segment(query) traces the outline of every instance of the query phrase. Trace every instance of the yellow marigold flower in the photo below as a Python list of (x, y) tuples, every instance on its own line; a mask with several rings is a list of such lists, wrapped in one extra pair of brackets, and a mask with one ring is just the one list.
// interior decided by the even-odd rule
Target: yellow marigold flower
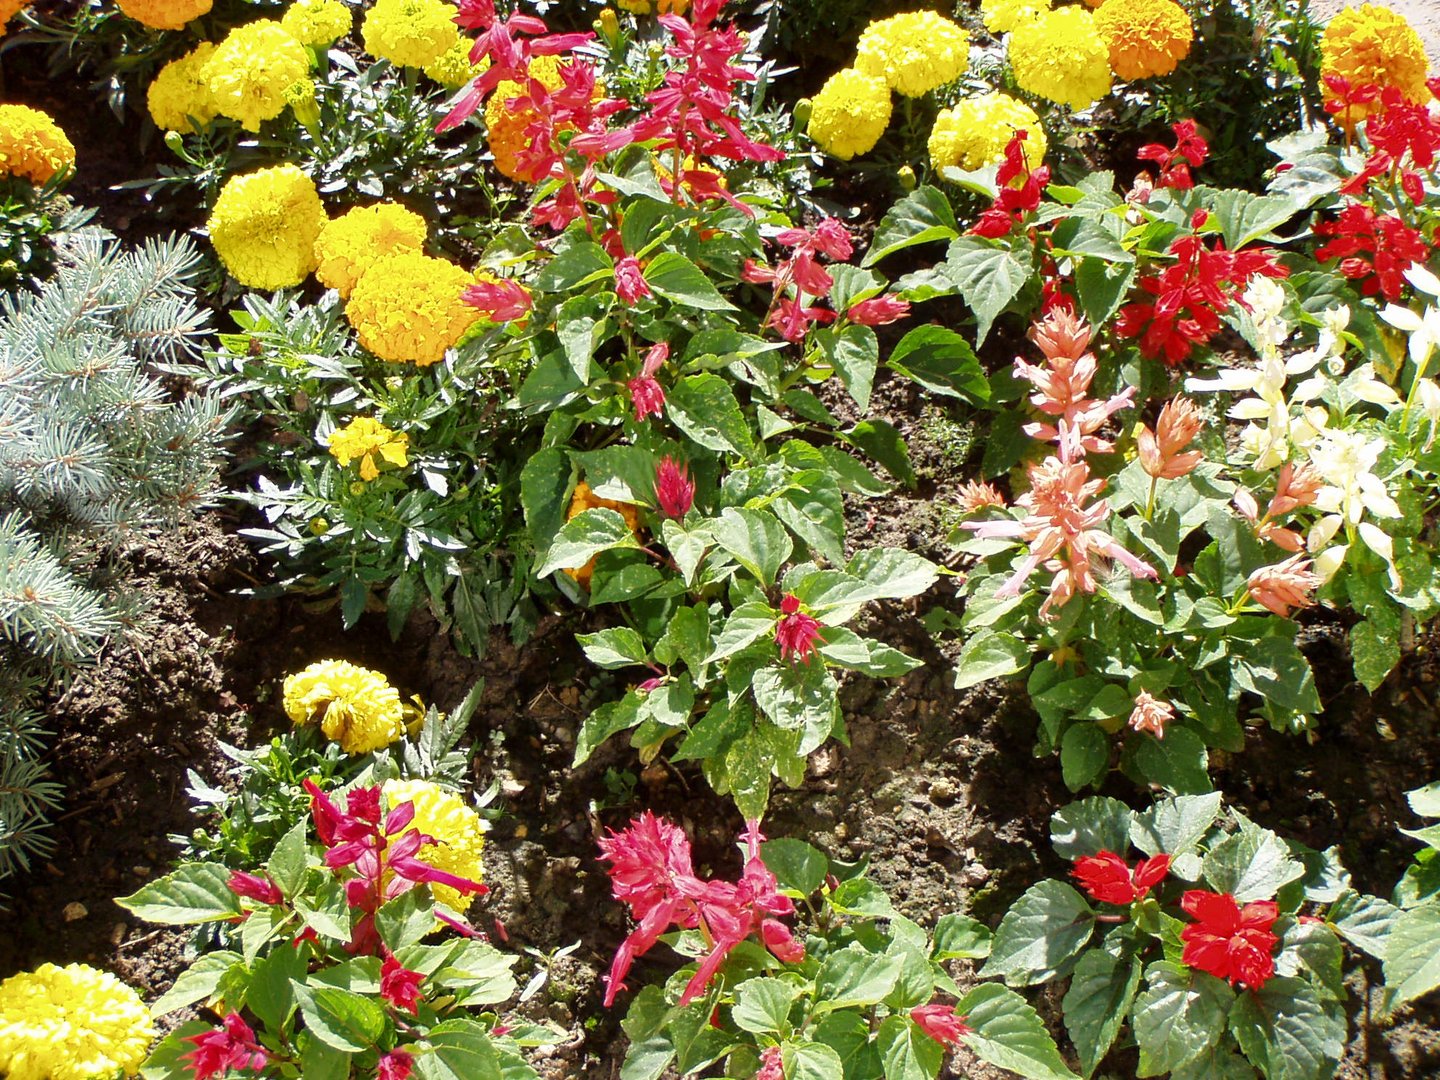
[(457, 8), (444, 0), (378, 0), (366, 13), (361, 27), (365, 49), (375, 56), (388, 60), (396, 66), (422, 67), (434, 62), (453, 47), (459, 36), (459, 30), (453, 21)]
[[(1347, 8), (1337, 13), (1327, 25), (1321, 43), (1321, 76), (1342, 76), (1355, 88), (1366, 84), (1396, 88), (1410, 101), (1427, 102), (1429, 98), (1425, 81), (1429, 64), (1422, 40), (1404, 17), (1385, 7), (1366, 3), (1357, 8)], [(1359, 105), (1349, 109), (1348, 122), (1353, 125), (1384, 106), (1378, 101), (1371, 106)], [(1321, 80), (1327, 99), (1335, 96)]]
[(869, 23), (858, 42), (855, 68), (868, 75), (883, 78), (890, 87), (905, 96), (917, 97), (959, 78), (969, 65), (969, 41), (967, 32), (954, 22), (932, 11), (920, 11), (901, 14)]
[(191, 21), (209, 12), (212, 6), (212, 0), (116, 0), (117, 7), (127, 16), (151, 28), (165, 30), (179, 30)]
[(976, 170), (1002, 159), (1006, 147), (1017, 130), (1024, 129), (1028, 134), (1023, 148), (1029, 166), (1032, 170), (1042, 163), (1048, 144), (1037, 114), (1027, 105), (1001, 92), (991, 92), (959, 101), (953, 108), (942, 110), (937, 117), (928, 142), (929, 152), (934, 169), (953, 166), (966, 170)]
[(407, 714), (398, 692), (382, 674), (342, 660), (326, 660), (314, 663), (297, 673), (287, 676), (283, 685), (283, 706), (288, 717), (298, 726), (318, 721), (323, 733), (349, 754), (357, 755), (385, 748), (405, 735)]
[(421, 216), (396, 203), (384, 202), (370, 206), (353, 208), (322, 225), (315, 244), (316, 276), (324, 286), (337, 289), (342, 298), (347, 298), (362, 275), (376, 260), (392, 254), (421, 251), (427, 235), (426, 222)]
[[(535, 119), (534, 111), (527, 106), (511, 107), (508, 102), (527, 91), (515, 81), (501, 81), (487, 100), (485, 110), (488, 143), (498, 170), (507, 177), (520, 182), (532, 183), (539, 179), (521, 167), (517, 156), (528, 144), (526, 129)], [(563, 86), (559, 57), (546, 55), (535, 57), (528, 63), (527, 74), (552, 92)], [(601, 92), (597, 83), (596, 94)]]
[(58, 173), (73, 168), (75, 160), (75, 148), (65, 134), (47, 114), (27, 106), (0, 104), (0, 176), (9, 175), (27, 179), (36, 184), (44, 184)]
[(1096, 28), (1093, 15), (1077, 4), (1042, 13), (1035, 20), (1017, 26), (1009, 38), (1008, 54), (1017, 85), (1023, 90), (1078, 110), (1085, 109), (1110, 92), (1112, 80), (1108, 47)]
[(29, 0), (0, 0), (0, 38), (4, 37), (8, 21), (21, 11), (27, 4)]
[(427, 366), (438, 362), (482, 316), (480, 312), (461, 301), (461, 293), (476, 279), (454, 263), (413, 252), (401, 252), (378, 260), (360, 276), (350, 295), (345, 313), (364, 347), (382, 360)]
[(689, 7), (689, 0), (658, 0), (653, 4), (648, 0), (616, 0), (617, 5), (620, 9), (633, 13), (642, 15), (649, 14), (653, 11), (657, 14), (671, 14), (684, 15)]
[(214, 51), (203, 70), (218, 112), (239, 122), (248, 131), (258, 131), (261, 123), (279, 115), (287, 105), (287, 92), (297, 83), (309, 78), (309, 54), (297, 39), (273, 20), (259, 20), (233, 29)]
[(852, 69), (844, 69), (831, 76), (812, 100), (807, 132), (823, 151), (843, 161), (870, 152), (882, 136), (891, 119), (892, 101), (890, 88), (883, 79)]
[(282, 16), (280, 22), (281, 27), (304, 45), (320, 48), (327, 47), (350, 32), (353, 24), (353, 16), (349, 7), (340, 0), (295, 0)]
[(343, 427), (332, 432), (328, 441), (328, 451), (345, 468), (357, 457), (360, 461), (359, 475), (363, 481), (375, 480), (380, 474), (375, 458), (377, 453), (381, 459), (399, 467), (407, 466), (408, 435), (396, 432), (370, 417), (356, 417)]
[[(478, 814), (457, 795), (440, 788), (432, 782), (417, 780), (406, 781), (391, 779), (383, 784), (382, 790), (388, 810), (406, 802), (414, 802), (415, 815), (410, 827), (436, 840), (436, 844), (423, 844), (415, 855), (419, 860), (443, 871), (471, 881), (482, 881), (485, 824)], [(446, 885), (430, 885), (435, 901), (463, 914), (473, 900), (472, 896)]]
[(208, 222), (211, 241), (229, 273), (242, 284), (257, 289), (276, 289), (299, 285), (315, 267), (315, 241), (326, 218), (315, 185), (297, 166), (285, 164), (230, 178), (223, 187)]
[(1050, 10), (1053, 0), (981, 0), (981, 17), (987, 29), (996, 34), (1012, 31), (1020, 24), (1035, 18), (1041, 13)]
[(1095, 25), (1108, 47), (1111, 66), (1120, 78), (1128, 81), (1170, 74), (1189, 53), (1194, 37), (1194, 30), (1188, 13), (1173, 0), (1109, 0), (1094, 13)]
[(470, 52), (474, 42), (471, 38), (458, 34), (455, 44), (433, 61), (423, 67), (425, 75), (447, 89), (457, 89), (484, 72), (490, 65), (489, 56), (483, 56), (477, 65), (470, 62)]
[[(598, 497), (583, 479), (576, 485), (566, 516), (567, 521), (590, 509), (607, 508), (619, 512), (633, 533), (639, 530), (638, 511), (636, 505)], [(564, 568), (562, 572), (568, 575), (584, 588), (589, 588), (598, 556), (592, 558), (581, 568)]]
[(191, 52), (165, 65), (152, 82), (147, 92), (147, 105), (153, 121), (161, 130), (187, 132), (192, 130), (191, 117), (202, 128), (219, 114), (204, 71), (216, 48), (212, 42), (202, 42)]
[(111, 974), (80, 963), (59, 967), (47, 962), (32, 972), (23, 972), (0, 982), (0, 1074), (11, 1080), (92, 1080), (97, 1077), (136, 1076), (156, 1032), (148, 1011), (137, 993)]

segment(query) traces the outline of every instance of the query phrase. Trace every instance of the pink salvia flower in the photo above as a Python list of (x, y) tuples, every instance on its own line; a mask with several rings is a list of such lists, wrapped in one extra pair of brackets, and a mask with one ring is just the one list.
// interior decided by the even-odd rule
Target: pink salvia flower
[(377, 1067), (376, 1080), (408, 1080), (413, 1067), (413, 1058), (410, 1053), (402, 1049), (398, 1049), (385, 1054), (378, 1060)]
[(633, 306), (640, 300), (652, 296), (652, 291), (644, 278), (638, 260), (632, 256), (626, 256), (617, 262), (615, 267), (616, 291), (618, 297), (624, 304)]
[(263, 1071), (268, 1061), (268, 1054), (256, 1041), (255, 1033), (238, 1013), (230, 1013), (224, 1018), (222, 1028), (187, 1037), (184, 1041), (195, 1044), (195, 1049), (179, 1057), (197, 1080), (207, 1080), (211, 1077), (222, 1076), (232, 1070)]
[(670, 456), (666, 455), (659, 462), (656, 472), (656, 496), (661, 512), (668, 517), (677, 521), (683, 519), (693, 506), (695, 487), (686, 467), (675, 462)]
[(647, 352), (638, 375), (628, 381), (627, 386), (630, 392), (637, 422), (644, 422), (650, 415), (658, 416), (663, 414), (666, 397), (663, 388), (655, 377), (669, 356), (669, 345), (663, 342), (654, 346)]
[(380, 995), (397, 1008), (415, 1015), (419, 1001), (422, 999), (421, 987), (425, 976), (419, 972), (406, 969), (394, 956), (387, 953), (382, 963), (380, 983)]
[(936, 1003), (932, 1003), (912, 1009), (909, 1017), (929, 1038), (947, 1047), (958, 1045), (964, 1035), (973, 1030), (964, 1023), (965, 1018), (957, 1014), (953, 1006)]
[(781, 600), (781, 616), (776, 627), (776, 640), (779, 646), (782, 660), (808, 662), (820, 639), (821, 622), (800, 610), (800, 600), (792, 594), (788, 594)]
[(1311, 562), (1305, 556), (1297, 554), (1279, 564), (1262, 568), (1252, 573), (1247, 580), (1247, 591), (1251, 598), (1272, 612), (1282, 617), (1288, 617), (1293, 609), (1301, 609), (1312, 606), (1315, 602), (1310, 594), (1320, 585), (1320, 578), (1310, 570)]
[(783, 1070), (783, 1058), (781, 1046), (769, 1046), (761, 1053), (760, 1068), (756, 1073), (753, 1080), (785, 1080)]
[(510, 279), (503, 279), (495, 282), (484, 281), (468, 286), (462, 294), (463, 302), (481, 311), (493, 322), (511, 322), (525, 319), (533, 305), (531, 295), (523, 285)]
[(235, 869), (231, 874), (226, 886), (237, 896), (255, 900), (268, 905), (277, 905), (283, 902), (283, 895), (277, 885), (266, 875), (255, 875)]
[(1137, 732), (1149, 732), (1157, 739), (1163, 739), (1165, 726), (1177, 717), (1173, 705), (1156, 698), (1143, 690), (1136, 695), (1128, 722), (1130, 727)]
[(893, 323), (908, 316), (910, 312), (910, 303), (893, 295), (884, 295), (859, 302), (851, 306), (845, 316), (852, 322), (860, 325), (875, 326)]

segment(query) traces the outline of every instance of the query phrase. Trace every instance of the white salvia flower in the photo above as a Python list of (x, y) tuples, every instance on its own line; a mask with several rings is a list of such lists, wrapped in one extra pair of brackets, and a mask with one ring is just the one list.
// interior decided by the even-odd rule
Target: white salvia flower
[(1310, 461), (1327, 483), (1317, 494), (1315, 505), (1322, 512), (1340, 514), (1348, 525), (1357, 525), (1365, 513), (1384, 518), (1397, 518), (1402, 516), (1399, 506), (1389, 494), (1383, 481), (1373, 471), (1387, 443), (1383, 437), (1368, 439), (1360, 431), (1330, 430), (1323, 433), (1319, 442), (1310, 450)]
[(1312, 564), (1312, 572), (1318, 576), (1322, 584), (1329, 581), (1341, 566), (1348, 551), (1348, 545), (1338, 545), (1328, 548), (1313, 557)]
[(1421, 452), (1429, 452), (1437, 436), (1437, 430), (1440, 430), (1440, 385), (1433, 379), (1422, 378), (1417, 381), (1414, 387), (1417, 401), (1422, 412), (1431, 424), (1430, 434)]
[(1248, 308), (1257, 333), (1259, 349), (1264, 356), (1278, 354), (1280, 346), (1290, 337), (1291, 326), (1281, 313), (1289, 299), (1283, 287), (1274, 279), (1263, 276), (1255, 276), (1241, 298)]
[[(1440, 344), (1440, 309), (1433, 304), (1427, 305), (1423, 313), (1417, 313), (1408, 307), (1391, 303), (1381, 310), (1380, 315), (1386, 322), (1409, 335), (1408, 350), (1411, 359), (1418, 369), (1423, 369), (1433, 352)], [(1435, 281), (1435, 276), (1424, 270), (1425, 277)], [(1422, 269), (1417, 265), (1410, 269)]]
[(1417, 262), (1412, 264), (1403, 274), (1416, 290), (1435, 298), (1440, 299), (1440, 278), (1430, 271), (1423, 265)]
[(1383, 406), (1400, 404), (1401, 398), (1391, 385), (1378, 378), (1372, 363), (1367, 361), (1356, 368), (1343, 385), (1346, 390), (1362, 401)]

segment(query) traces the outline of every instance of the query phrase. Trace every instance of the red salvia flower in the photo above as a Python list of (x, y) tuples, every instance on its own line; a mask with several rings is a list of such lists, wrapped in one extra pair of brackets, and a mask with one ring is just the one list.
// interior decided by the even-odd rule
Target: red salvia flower
[(233, 1012), (224, 1017), (222, 1028), (187, 1037), (184, 1041), (194, 1043), (195, 1049), (183, 1055), (179, 1059), (197, 1080), (223, 1075), (232, 1070), (263, 1070), (268, 1062), (268, 1054), (256, 1041), (255, 1033), (240, 1015)]
[(1006, 236), (1015, 225), (1023, 223), (1027, 215), (1038, 209), (1044, 189), (1050, 180), (1051, 170), (1045, 164), (1031, 170), (1023, 147), (1028, 137), (1027, 129), (1021, 128), (1015, 131), (1005, 149), (1003, 159), (996, 176), (998, 194), (991, 207), (983, 212), (971, 230), (972, 234), (994, 239)]
[(669, 345), (662, 342), (652, 347), (645, 356), (639, 374), (629, 380), (626, 385), (631, 393), (636, 422), (644, 422), (650, 415), (658, 416), (663, 414), (666, 397), (663, 388), (655, 377), (669, 356)]
[(656, 498), (662, 513), (677, 521), (683, 519), (693, 505), (695, 486), (685, 466), (677, 463), (667, 454), (660, 461), (656, 470)]
[(408, 1080), (413, 1068), (413, 1058), (410, 1053), (402, 1049), (397, 1049), (383, 1055), (377, 1063), (376, 1080)]
[(776, 637), (782, 660), (808, 662), (820, 639), (821, 623), (811, 616), (800, 611), (800, 600), (792, 594), (788, 594), (781, 600), (781, 617), (776, 626)]
[(652, 291), (645, 280), (638, 260), (632, 256), (625, 256), (615, 265), (616, 292), (621, 301), (632, 306), (640, 300), (652, 296)]
[(1274, 901), (1259, 901), (1240, 906), (1231, 894), (1189, 889), (1182, 897), (1181, 908), (1198, 921), (1182, 929), (1181, 939), (1184, 944), (1182, 961), (1191, 967), (1253, 990), (1259, 990), (1274, 974), (1274, 951), (1280, 939), (1271, 930), (1278, 916), (1278, 907)]
[(971, 1033), (972, 1029), (963, 1022), (967, 1018), (957, 1014), (954, 1007), (938, 1003), (932, 1003), (910, 1010), (910, 1018), (928, 1037), (947, 1047), (959, 1044), (963, 1035)]
[(858, 302), (851, 306), (845, 316), (852, 322), (860, 325), (873, 326), (883, 325), (895, 322), (908, 316), (910, 312), (910, 303), (893, 295), (885, 295)]
[(1198, 133), (1195, 121), (1186, 120), (1171, 125), (1177, 141), (1175, 147), (1168, 148), (1161, 144), (1147, 144), (1137, 151), (1136, 158), (1155, 162), (1160, 168), (1158, 186), (1178, 190), (1188, 190), (1194, 186), (1191, 168), (1198, 168), (1208, 159), (1209, 151), (1208, 144)]
[(1164, 853), (1140, 861), (1132, 870), (1121, 856), (1109, 851), (1101, 851), (1096, 855), (1083, 857), (1077, 860), (1072, 874), (1093, 899), (1106, 903), (1125, 906), (1146, 898), (1152, 887), (1164, 879), (1169, 869), (1170, 857)]
[(283, 895), (277, 885), (266, 875), (256, 875), (236, 870), (231, 873), (227, 886), (231, 892), (238, 896), (255, 900), (268, 905), (277, 905), (283, 902)]
[(761, 1054), (760, 1067), (753, 1080), (785, 1080), (783, 1070), (783, 1055), (782, 1048), (777, 1045), (768, 1047)]
[(1317, 236), (1333, 238), (1316, 251), (1316, 258), (1322, 261), (1339, 258), (1339, 270), (1347, 278), (1361, 282), (1360, 291), (1367, 296), (1379, 293), (1392, 302), (1399, 298), (1406, 285), (1404, 274), (1413, 264), (1426, 262), (1432, 250), (1420, 233), (1393, 215), (1379, 215), (1370, 207), (1357, 202), (1344, 207), (1336, 221), (1318, 223), (1314, 230)]
[(422, 999), (421, 986), (425, 976), (420, 972), (406, 969), (393, 955), (387, 952), (382, 963), (380, 983), (380, 992), (382, 997), (394, 1006), (411, 1014), (416, 1014), (418, 1002)]

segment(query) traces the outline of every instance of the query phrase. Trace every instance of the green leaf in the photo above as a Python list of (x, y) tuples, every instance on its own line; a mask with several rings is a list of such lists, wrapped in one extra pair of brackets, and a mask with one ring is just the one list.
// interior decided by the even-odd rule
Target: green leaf
[(817, 650), (828, 664), (858, 671), (876, 678), (899, 677), (923, 665), (922, 661), (917, 660), (885, 644), (861, 637), (842, 627), (827, 626), (824, 632), (826, 642)]
[(952, 913), (940, 917), (936, 924), (933, 936), (932, 959), (938, 961), (953, 959), (983, 959), (989, 955), (992, 949), (993, 933), (982, 923), (964, 914)]
[(1288, 920), (1288, 924), (1282, 937), (1280, 950), (1275, 959), (1275, 970), (1281, 976), (1309, 977), (1319, 990), (1337, 1001), (1344, 1001), (1345, 993), (1342, 983), (1343, 950), (1335, 930), (1326, 925)]
[(861, 266), (870, 267), (888, 255), (905, 248), (927, 242), (954, 239), (958, 234), (955, 219), (947, 196), (937, 188), (928, 185), (919, 187), (889, 209), (877, 228), (869, 250), (861, 261)]
[(779, 614), (763, 602), (752, 601), (740, 605), (729, 615), (715, 643), (714, 650), (707, 659), (712, 662), (727, 658), (743, 650), (767, 635), (773, 635)]
[(638, 632), (629, 627), (616, 627), (589, 634), (581, 634), (576, 637), (589, 661), (604, 669), (609, 670), (644, 664), (648, 661), (648, 654), (643, 640)]
[(225, 950), (202, 955), (179, 976), (168, 990), (150, 1006), (151, 1015), (158, 1018), (170, 1012), (209, 998), (219, 985), (223, 977), (237, 964), (243, 963), (241, 956), (236, 952)]
[(711, 541), (708, 531), (701, 528), (690, 530), (668, 518), (662, 522), (662, 537), (687, 586), (693, 585), (696, 571)]
[(711, 531), (715, 541), (767, 587), (773, 585), (780, 567), (792, 554), (793, 545), (785, 529), (773, 515), (766, 512), (727, 506), (711, 524)]
[(782, 1068), (785, 1080), (835, 1080), (843, 1075), (844, 1064), (837, 1052), (827, 1045), (812, 1042), (800, 1044), (786, 1043), (782, 1051)]
[(554, 293), (567, 291), (594, 275), (612, 270), (613, 263), (609, 255), (597, 244), (573, 233), (561, 237), (557, 242), (554, 256), (541, 270), (535, 280), (533, 287), (537, 292)]
[(300, 1050), (300, 1075), (306, 1080), (347, 1080), (351, 1075), (351, 1055), (333, 1048), (306, 1032)]
[(1319, 713), (1321, 706), (1309, 664), (1292, 639), (1270, 636), (1256, 642), (1244, 653), (1241, 664), (1233, 669), (1235, 683), (1242, 689), (1251, 691), (1272, 705), (1306, 715)]
[(505, 1001), (515, 992), (516, 983), (511, 969), (519, 958), (503, 954), (486, 942), (470, 939), (457, 944), (454, 952), (434, 974), (435, 983), (443, 988), (464, 990), (463, 998), (466, 1003), (495, 1005)]
[(302, 820), (289, 830), (277, 843), (267, 863), (267, 872), (286, 897), (292, 897), (299, 891), (303, 884), (307, 867), (309, 820)]
[(1130, 830), (1130, 840), (1148, 855), (1167, 853), (1174, 858), (1192, 851), (1215, 822), (1220, 812), (1221, 796), (1218, 792), (1200, 795), (1184, 795), (1158, 800), (1146, 811), (1136, 816)]
[(247, 989), (245, 1003), (271, 1032), (278, 1032), (287, 1026), (297, 1003), (292, 982), (304, 979), (308, 964), (307, 957), (292, 944), (286, 943), (278, 946), (254, 964)]
[(1055, 880), (1042, 880), (1025, 892), (1005, 914), (997, 928), (990, 955), (981, 973), (982, 979), (1002, 975), (1010, 985), (1031, 985), (1045, 982), (1064, 973), (1092, 935), (1096, 918), (1083, 897), (1068, 884)]
[(827, 857), (820, 851), (806, 842), (791, 838), (779, 838), (762, 843), (761, 858), (765, 865), (776, 877), (781, 886), (808, 896), (818, 891), (824, 883), (829, 865)]
[(1123, 854), (1128, 846), (1133, 813), (1124, 803), (1112, 798), (1095, 796), (1072, 803), (1052, 814), (1050, 825), (1051, 841), (1058, 854), (1064, 859), (1071, 861), (1106, 850)]
[(597, 507), (586, 510), (567, 521), (556, 537), (535, 575), (543, 578), (561, 569), (583, 567), (598, 553), (618, 547), (632, 548), (639, 546), (634, 533), (618, 511), (605, 507)]
[(1296, 204), (1289, 197), (1272, 195), (1259, 196), (1240, 189), (1226, 189), (1214, 193), (1210, 208), (1228, 248), (1233, 251), (1262, 238), (1294, 216), (1296, 212)]
[(977, 316), (977, 345), (983, 343), (994, 320), (1018, 294), (1029, 278), (1031, 272), (1006, 247), (981, 237), (964, 236), (951, 242), (943, 267), (946, 273), (955, 283), (966, 303)]
[(944, 1047), (925, 1033), (907, 1016), (891, 1015), (882, 1022), (876, 1036), (876, 1042), (883, 1066), (885, 1080), (933, 1080), (938, 1074), (944, 1058)]
[(1304, 875), (1304, 864), (1290, 857), (1289, 848), (1275, 833), (1250, 824), (1213, 846), (1204, 858), (1203, 877), (1216, 892), (1231, 893), (1240, 904), (1273, 898), (1282, 886)]
[(1208, 753), (1203, 739), (1188, 727), (1171, 726), (1166, 731), (1164, 739), (1147, 736), (1131, 741), (1127, 746), (1127, 772), (1138, 780), (1156, 784), (1176, 793), (1201, 793), (1209, 791), (1211, 787), (1208, 771)]
[(1100, 782), (1109, 767), (1111, 746), (1109, 736), (1096, 724), (1085, 720), (1067, 726), (1061, 741), (1061, 762), (1064, 782), (1071, 791), (1078, 791), (1090, 784)]
[(755, 673), (752, 684), (755, 702), (763, 714), (782, 729), (805, 731), (800, 750), (807, 754), (823, 742), (832, 728), (837, 705), (838, 684), (822, 663), (795, 663), (768, 666)]
[(889, 367), (934, 393), (963, 399), (980, 406), (988, 404), (991, 394), (990, 382), (974, 352), (963, 336), (945, 327), (926, 325), (912, 330), (896, 345), (887, 361)]
[(959, 655), (954, 685), (956, 689), (965, 689), (991, 679), (1020, 673), (1029, 666), (1032, 654), (1030, 645), (1018, 636), (1007, 632), (990, 632), (976, 635), (967, 639)]
[(694, 309), (716, 311), (731, 311), (735, 308), (723, 298), (714, 285), (701, 269), (683, 255), (672, 251), (663, 251), (655, 256), (644, 269), (644, 278), (654, 292), (677, 304)]
[(865, 420), (841, 434), (845, 441), (866, 453), (886, 469), (890, 474), (910, 488), (914, 488), (917, 483), (905, 441), (897, 429), (888, 422), (881, 420)]
[(538, 551), (543, 551), (563, 525), (571, 477), (570, 462), (565, 452), (557, 447), (542, 448), (532, 455), (521, 470), (520, 497), (528, 532)]
[(376, 912), (375, 920), (376, 928), (386, 947), (395, 952), (418, 942), (435, 927), (434, 903), (427, 890), (410, 889), (394, 899), (382, 904)]
[(605, 703), (591, 712), (583, 723), (577, 739), (573, 765), (577, 766), (584, 763), (600, 745), (614, 735), (639, 725), (641, 700), (638, 694), (632, 691), (617, 702)]
[(1141, 977), (1141, 964), (1138, 959), (1122, 959), (1105, 950), (1094, 949), (1085, 953), (1076, 966), (1070, 986), (1063, 1000), (1063, 1015), (1066, 1029), (1079, 1055), (1084, 1077), (1092, 1075), (1109, 1050), (1124, 1023), (1138, 990)]
[(729, 383), (723, 378), (711, 372), (702, 372), (679, 380), (671, 387), (666, 400), (667, 416), (684, 435), (706, 449), (721, 452), (732, 452), (747, 457), (752, 456), (755, 448), (752, 434)]
[(970, 990), (956, 1007), (973, 1031), (964, 1037), (967, 1045), (982, 1060), (1032, 1080), (1074, 1080), (1075, 1074), (1065, 1064), (1038, 1014), (1020, 995), (998, 984), (984, 982)]
[(486, 1029), (474, 1020), (456, 1019), (443, 1022), (430, 1029), (427, 1039), (431, 1053), (417, 1054), (414, 1059), (415, 1070), (423, 1080), (505, 1080), (498, 1056)]
[(1400, 638), (1401, 621), (1394, 609), (1370, 608), (1369, 616), (1350, 629), (1350, 642), (1354, 671), (1357, 679), (1372, 693), (1377, 690), (1401, 659)]
[(593, 356), (598, 346), (605, 338), (609, 305), (595, 296), (577, 296), (563, 303), (556, 314), (556, 333), (568, 362), (577, 379), (586, 384), (592, 380)]
[(1110, 261), (1095, 257), (1086, 257), (1079, 260), (1075, 275), (1076, 288), (1083, 313), (1092, 326), (1104, 326), (1118, 309), (1128, 294), (1136, 272), (1135, 265)]
[(131, 895), (116, 899), (116, 903), (145, 921), (169, 925), (187, 925), (222, 920), (241, 913), (238, 899), (227, 886), (231, 870), (221, 863), (203, 862), (182, 864), (174, 872), (143, 886)]
[(816, 976), (813, 1012), (817, 1015), (843, 1008), (864, 1008), (878, 1003), (890, 993), (901, 973), (901, 960), (897, 957), (871, 953), (859, 944), (852, 944), (842, 949), (833, 951), (825, 957)]
[(834, 369), (859, 409), (863, 411), (868, 409), (879, 358), (879, 343), (875, 331), (867, 326), (848, 324), (841, 327), (822, 331), (815, 337), (828, 362)]
[(1392, 925), (1385, 949), (1383, 968), (1386, 988), (1393, 1007), (1412, 1001), (1440, 987), (1440, 901), (1433, 901), (1398, 913)]
[(769, 507), (778, 518), (817, 555), (836, 565), (844, 565), (844, 500), (839, 486), (831, 476), (819, 470), (811, 469), (795, 473)]
[(1352, 945), (1380, 961), (1386, 957), (1389, 938), (1400, 912), (1398, 908), (1382, 898), (1346, 889), (1329, 908), (1325, 920)]
[(1193, 973), (1183, 965), (1159, 961), (1146, 969), (1147, 988), (1135, 1001), (1132, 1023), (1141, 1054), (1138, 1075), (1142, 1077), (1156, 1076), (1184, 1065), (1217, 1043), (1225, 1032), (1226, 1019), (1235, 995), (1223, 981), (1201, 972)]
[(1311, 984), (1302, 979), (1278, 976), (1269, 979), (1260, 990), (1241, 995), (1230, 1016), (1231, 1029), (1247, 1057), (1260, 1068), (1267, 1080), (1331, 1080), (1344, 1049), (1346, 1029), (1344, 1011), (1337, 1003), (1323, 1001)]
[(739, 986), (731, 1015), (734, 1022), (742, 1030), (754, 1033), (783, 1033), (788, 1030), (788, 1020), (791, 1004), (800, 993), (800, 988), (790, 981), (777, 978), (762, 977), (748, 979)]
[(888, 896), (878, 884), (862, 877), (854, 877), (841, 882), (831, 895), (830, 902), (838, 912), (845, 915), (875, 918), (893, 918), (896, 913)]
[(152, 1050), (138, 1073), (145, 1080), (192, 1080), (195, 1074), (192, 1062), (181, 1059), (195, 1050), (195, 1044), (190, 1041), (195, 1036), (213, 1031), (215, 1026), (203, 1020), (191, 1020), (171, 1032)]
[(361, 1052), (375, 1048), (386, 1028), (386, 1018), (381, 1006), (373, 999), (337, 987), (323, 986), (310, 987), (296, 980), (292, 985), (307, 1027), (316, 1037), (334, 1049), (349, 1052)]

